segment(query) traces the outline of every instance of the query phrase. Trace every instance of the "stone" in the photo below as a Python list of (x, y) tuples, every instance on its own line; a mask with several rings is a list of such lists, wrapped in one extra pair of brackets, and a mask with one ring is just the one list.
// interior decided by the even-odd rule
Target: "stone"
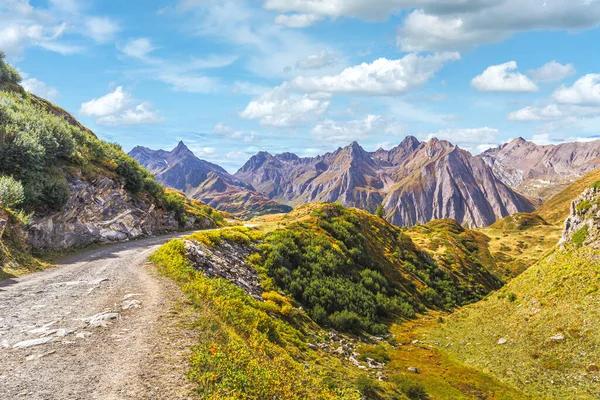
[(52, 337), (43, 337), (41, 338), (28, 340), (19, 342), (14, 345), (13, 344), (13, 349), (24, 349), (49, 343), (54, 341), (55, 339)]
[(122, 302), (121, 307), (124, 310), (141, 308), (142, 301), (134, 299), (135, 300), (127, 300)]
[(314, 350), (315, 350), (315, 351), (319, 349), (319, 347), (314, 344), (310, 343), (308, 343), (307, 346), (309, 349)]
[(110, 312), (105, 312), (97, 314), (84, 320), (90, 327), (106, 327), (110, 325), (112, 320), (113, 321), (120, 319), (120, 313), (116, 312), (108, 311)]
[(499, 345), (503, 345), (507, 343), (509, 341), (505, 338), (500, 338), (497, 343)]
[(556, 341), (561, 341), (565, 339), (563, 334), (557, 334), (550, 337), (549, 336), (549, 340)]
[(418, 368), (413, 366), (409, 366), (411, 367), (408, 367), (408, 371), (413, 373), (417, 373), (418, 375), (419, 371)]

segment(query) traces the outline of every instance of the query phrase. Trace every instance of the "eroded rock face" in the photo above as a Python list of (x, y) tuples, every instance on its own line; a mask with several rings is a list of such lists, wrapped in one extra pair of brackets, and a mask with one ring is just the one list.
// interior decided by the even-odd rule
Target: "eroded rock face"
[(0, 238), (1, 240), (8, 223), (9, 217), (7, 213), (4, 210), (0, 209)]
[(574, 243), (577, 245), (590, 246), (600, 248), (600, 189), (596, 189), (590, 187), (583, 192), (579, 198), (572, 202), (570, 215), (565, 222), (562, 238), (560, 242), (561, 246), (564, 247), (569, 244)]
[(213, 222), (209, 219), (198, 220), (190, 217), (185, 226), (180, 226), (173, 213), (166, 212), (147, 199), (134, 197), (124, 189), (121, 183), (104, 177), (90, 183), (77, 179), (70, 182), (70, 199), (61, 211), (34, 220), (28, 231), (31, 246), (38, 249), (60, 249), (85, 246), (94, 243), (104, 243), (122, 241), (185, 229), (197, 228), (202, 229), (213, 227)]
[(184, 240), (187, 256), (197, 270), (203, 271), (208, 278), (221, 278), (226, 279), (245, 291), (250, 295), (255, 298), (262, 301), (262, 290), (259, 276), (257, 271), (245, 261), (246, 257), (255, 252), (253, 248), (243, 245), (224, 241), (217, 246), (210, 248), (196, 241), (187, 239)]

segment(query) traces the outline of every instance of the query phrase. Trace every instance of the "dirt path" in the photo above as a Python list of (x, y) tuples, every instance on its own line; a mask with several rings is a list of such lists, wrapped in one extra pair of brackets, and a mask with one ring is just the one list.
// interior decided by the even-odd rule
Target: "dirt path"
[(193, 331), (185, 326), (192, 318), (179, 289), (170, 281), (157, 275), (146, 259), (163, 243), (178, 235), (172, 235), (112, 245), (84, 252), (66, 259), (59, 268), (13, 280), (0, 281), (0, 399), (115, 399), (186, 399), (192, 397), (184, 375), (188, 347), (194, 343)]

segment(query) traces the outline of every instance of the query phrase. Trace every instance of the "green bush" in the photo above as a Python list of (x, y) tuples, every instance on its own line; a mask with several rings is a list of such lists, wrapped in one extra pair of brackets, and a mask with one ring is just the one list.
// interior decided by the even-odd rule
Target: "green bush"
[(380, 218), (384, 218), (385, 216), (385, 207), (384, 209), (383, 205), (379, 205), (376, 210), (375, 213), (376, 216)]
[(590, 201), (588, 200), (584, 200), (577, 204), (576, 209), (579, 214), (584, 214), (591, 209), (592, 205)]
[(365, 398), (370, 400), (373, 399), (380, 399), (380, 387), (377, 381), (364, 374), (358, 377), (356, 381), (356, 385), (358, 390)]
[(23, 186), (20, 182), (9, 176), (0, 176), (0, 206), (7, 208), (11, 208), (20, 205), (25, 199)]
[(4, 52), (0, 51), (0, 82), (6, 82), (14, 84), (17, 84), (21, 82), (21, 78), (18, 72), (11, 66), (4, 61), (5, 57)]
[(588, 226), (586, 225), (573, 234), (572, 239), (573, 244), (574, 244), (578, 246), (582, 245), (586, 240), (588, 236)]
[(598, 181), (594, 182), (591, 186), (592, 188), (596, 190), (600, 189), (600, 181)]
[(56, 175), (54, 176), (47, 176), (42, 189), (42, 199), (51, 206), (57, 209), (61, 209), (66, 204), (69, 199), (70, 193), (70, 188), (68, 183), (63, 175)]
[(421, 383), (408, 378), (408, 377), (399, 374), (391, 377), (390, 379), (405, 396), (412, 400), (425, 400), (429, 399), (424, 387)]

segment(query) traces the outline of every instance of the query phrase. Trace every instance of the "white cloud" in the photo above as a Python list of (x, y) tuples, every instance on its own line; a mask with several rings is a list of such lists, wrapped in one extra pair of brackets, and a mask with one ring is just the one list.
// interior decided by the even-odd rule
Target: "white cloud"
[(360, 120), (344, 121), (334, 121), (328, 119), (318, 124), (312, 129), (311, 134), (318, 139), (330, 142), (345, 144), (348, 142), (365, 138), (367, 139), (377, 135), (394, 136), (406, 135), (407, 129), (405, 125), (386, 117), (375, 115), (367, 115), (364, 119)]
[(567, 142), (590, 142), (595, 141), (600, 139), (599, 137), (580, 137), (568, 136), (564, 137), (559, 135), (559, 136), (547, 133), (540, 133), (532, 135), (531, 141), (538, 145), (555, 145)]
[(302, 126), (314, 121), (323, 115), (329, 106), (330, 102), (329, 100), (330, 96), (322, 93), (308, 94), (301, 95), (292, 92), (287, 82), (277, 87), (252, 100), (240, 114), (240, 118), (251, 119), (259, 119), (261, 125), (281, 128), (286, 127)]
[(82, 103), (80, 110), (80, 114), (96, 118), (97, 123), (105, 125), (139, 125), (156, 123), (163, 120), (152, 108), (151, 104), (147, 102), (136, 104), (130, 93), (126, 92), (121, 85), (113, 91), (101, 97)]
[(417, 135), (428, 141), (429, 140), (435, 137), (441, 140), (445, 140), (457, 145), (466, 150), (470, 151), (475, 154), (479, 153), (497, 145), (500, 133), (498, 129), (486, 127), (482, 127), (478, 128), (467, 128), (447, 129), (441, 130), (436, 133)]
[(313, 14), (293, 14), (287, 15), (283, 14), (279, 15), (275, 18), (275, 22), (280, 25), (286, 26), (292, 28), (304, 28), (310, 26), (322, 18), (318, 16)]
[(528, 71), (528, 74), (534, 81), (547, 83), (552, 82), (558, 82), (572, 76), (576, 73), (575, 67), (571, 64), (567, 64), (565, 65), (561, 64), (556, 61), (552, 61), (537, 69)]
[(176, 91), (196, 93), (210, 93), (215, 91), (219, 87), (219, 83), (217, 79), (197, 73), (200, 70), (225, 67), (230, 65), (237, 60), (238, 56), (222, 55), (208, 55), (202, 58), (191, 58), (187, 60), (179, 61), (167, 60), (160, 58), (154, 57), (150, 54), (157, 49), (149, 38), (136, 38), (128, 41), (118, 49), (125, 55), (138, 60), (149, 66), (149, 68), (143, 69), (137, 69), (133, 71), (134, 75), (141, 76), (149, 79), (161, 81), (169, 85)]
[(577, 80), (571, 87), (563, 86), (557, 89), (552, 95), (553, 99), (560, 103), (582, 105), (595, 105), (600, 104), (600, 74), (588, 74)]
[(88, 36), (98, 43), (105, 43), (110, 41), (114, 39), (115, 36), (121, 29), (120, 25), (107, 17), (90, 17), (85, 20), (85, 27), (84, 34)]
[(234, 83), (232, 89), (232, 93), (239, 94), (243, 94), (257, 96), (269, 90), (270, 88), (262, 85), (249, 82), (240, 81)]
[(415, 54), (409, 54), (398, 60), (379, 59), (370, 64), (365, 63), (343, 70), (340, 74), (320, 77), (296, 77), (291, 82), (292, 86), (298, 90), (308, 92), (348, 93), (362, 95), (395, 95), (402, 94), (427, 82), (441, 69), (446, 62), (460, 59), (460, 55), (456, 53), (442, 53), (426, 56), (422, 56)]
[(507, 118), (512, 121), (536, 121), (556, 119), (563, 117), (564, 113), (560, 110), (556, 104), (552, 104), (542, 108), (530, 106), (524, 108), (510, 113)]
[(118, 49), (122, 52), (122, 53), (130, 57), (139, 59), (143, 60), (147, 60), (151, 52), (155, 50), (155, 48), (150, 39), (146, 38), (137, 38), (128, 40), (126, 44)]
[(226, 125), (222, 123), (219, 123), (213, 128), (212, 133), (229, 139), (243, 140), (246, 144), (253, 141), (257, 138), (256, 132), (246, 132), (239, 130), (237, 130), (230, 126)]
[(331, 66), (336, 65), (339, 61), (339, 54), (333, 54), (326, 50), (321, 51), (321, 52), (307, 56), (296, 63), (296, 68), (302, 70), (307, 70), (320, 69)]
[(424, 13), (423, 10), (415, 10), (409, 14), (403, 21), (402, 25), (398, 28), (397, 45), (404, 51), (431, 51), (458, 50), (469, 49), (477, 43), (481, 41), (493, 41), (493, 38), (500, 39), (498, 32), (483, 29), (473, 30), (466, 29), (463, 17), (454, 15), (432, 15)]
[(490, 66), (481, 74), (472, 79), (471, 86), (478, 91), (487, 92), (535, 92), (539, 90), (536, 84), (526, 76), (518, 72), (509, 72), (517, 70), (517, 64), (514, 60), (503, 64)]
[(43, 82), (35, 78), (26, 78), (21, 82), (21, 86), (27, 91), (43, 98), (50, 100), (54, 100), (58, 98), (59, 94), (58, 90), (56, 88), (49, 86)]

